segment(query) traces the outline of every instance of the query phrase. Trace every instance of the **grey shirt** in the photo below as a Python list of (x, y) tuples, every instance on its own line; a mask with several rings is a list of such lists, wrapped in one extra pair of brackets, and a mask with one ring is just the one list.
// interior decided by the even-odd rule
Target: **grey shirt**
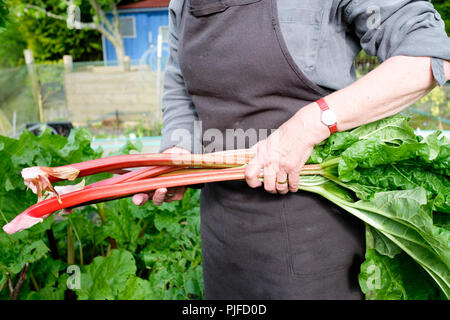
[[(450, 60), (450, 40), (445, 31), (445, 25), (439, 14), (429, 1), (421, 0), (281, 0), (277, 2), (280, 27), (288, 49), (294, 60), (309, 79), (321, 86), (338, 91), (356, 80), (354, 65), (354, 59), (363, 48), (369, 55), (377, 56), (381, 63), (391, 57), (400, 55), (411, 56), (432, 56), (432, 72), (439, 85), (444, 85), (445, 79), (443, 60)], [(169, 36), (170, 56), (165, 72), (163, 102), (163, 123), (161, 151), (173, 146), (181, 147), (192, 151), (192, 146), (200, 142), (201, 137), (194, 135), (194, 123), (198, 118), (195, 108), (185, 86), (184, 80), (178, 62), (178, 32), (183, 8), (184, 0), (171, 0), (169, 7)], [(194, 139), (189, 140), (180, 138), (180, 132), (189, 132)]]

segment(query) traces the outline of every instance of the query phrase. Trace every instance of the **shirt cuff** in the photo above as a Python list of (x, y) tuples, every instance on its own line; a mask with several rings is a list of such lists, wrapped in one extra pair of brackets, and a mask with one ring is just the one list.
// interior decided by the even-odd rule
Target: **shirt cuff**
[(439, 86), (441, 86), (445, 85), (446, 81), (445, 71), (444, 66), (444, 60), (443, 60), (439, 58), (432, 58), (431, 61), (432, 72), (435, 79)]

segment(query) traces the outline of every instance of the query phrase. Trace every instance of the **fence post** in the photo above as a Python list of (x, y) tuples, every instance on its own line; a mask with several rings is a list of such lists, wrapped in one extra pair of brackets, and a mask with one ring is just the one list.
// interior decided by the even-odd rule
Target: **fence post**
[(73, 59), (71, 55), (65, 55), (63, 56), (63, 60), (65, 71), (66, 72), (72, 72), (73, 68)]
[(27, 66), (28, 72), (31, 81), (31, 87), (32, 93), (34, 98), (37, 103), (39, 112), (39, 120), (40, 122), (44, 122), (44, 114), (43, 105), (41, 97), (41, 93), (39, 79), (37, 73), (36, 67), (34, 63), (34, 59), (32, 51), (28, 49), (25, 49), (24, 52), (25, 61)]

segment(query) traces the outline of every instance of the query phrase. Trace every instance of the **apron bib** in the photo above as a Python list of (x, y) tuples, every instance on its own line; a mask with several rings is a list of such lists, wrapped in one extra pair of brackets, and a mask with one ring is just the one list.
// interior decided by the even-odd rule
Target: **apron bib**
[[(319, 196), (301, 191), (284, 195), (271, 195), (262, 188), (252, 189), (244, 182), (223, 182), (204, 185), (201, 195), (201, 225), (205, 295), (206, 299), (362, 299), (357, 277), (364, 252), (364, 224), (329, 201)], [(253, 130), (257, 134), (256, 139), (224, 144), (224, 149), (249, 147), (258, 140), (266, 138), (268, 130), (277, 128), (291, 117), (302, 107), (330, 93), (306, 78), (289, 54), (280, 30), (275, 0), (185, 0), (181, 21), (178, 52), (180, 65), (187, 89), (191, 96), (204, 130), (213, 129), (225, 137), (228, 129)]]

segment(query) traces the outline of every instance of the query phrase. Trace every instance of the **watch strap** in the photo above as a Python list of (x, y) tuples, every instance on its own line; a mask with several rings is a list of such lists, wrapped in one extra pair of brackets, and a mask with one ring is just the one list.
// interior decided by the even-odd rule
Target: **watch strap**
[[(319, 107), (321, 110), (323, 112), (330, 109), (330, 108), (326, 102), (323, 98), (320, 99), (316, 101), (316, 102)], [(334, 124), (328, 126), (329, 129), (331, 134), (332, 134), (338, 131), (337, 124), (338, 123), (334, 123)]]

